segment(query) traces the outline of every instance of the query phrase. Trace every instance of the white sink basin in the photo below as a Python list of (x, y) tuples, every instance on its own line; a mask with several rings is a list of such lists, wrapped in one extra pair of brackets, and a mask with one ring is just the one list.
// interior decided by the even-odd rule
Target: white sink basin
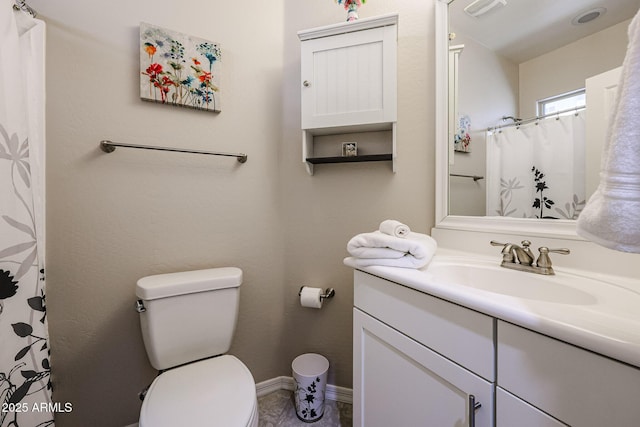
[(480, 259), (467, 259), (460, 257), (436, 256), (424, 271), (431, 281), (443, 287), (454, 287), (464, 294), (482, 295), (502, 300), (506, 299), (526, 304), (531, 308), (540, 308), (542, 304), (561, 305), (566, 308), (572, 306), (597, 317), (602, 316), (610, 318), (616, 317), (640, 320), (638, 308), (640, 304), (640, 293), (616, 283), (615, 278), (590, 276), (557, 270), (555, 275), (543, 275), (500, 267), (499, 261)]
[(494, 265), (477, 262), (459, 262), (443, 260), (438, 260), (431, 263), (426, 270), (437, 282), (461, 285), (492, 293), (529, 300), (535, 300), (555, 303), (581, 305), (592, 305), (598, 303), (597, 295), (588, 290), (597, 283), (586, 283), (589, 282), (597, 282), (602, 286), (606, 283), (574, 275), (559, 273), (555, 275), (548, 276), (527, 272), (506, 269), (499, 266), (497, 261)]

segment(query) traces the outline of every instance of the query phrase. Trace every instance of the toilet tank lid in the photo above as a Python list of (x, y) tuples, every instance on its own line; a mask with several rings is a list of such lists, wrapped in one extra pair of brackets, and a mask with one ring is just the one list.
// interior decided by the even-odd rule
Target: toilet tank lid
[(162, 274), (149, 276), (139, 279), (136, 286), (136, 293), (137, 297), (143, 300), (150, 300), (180, 295), (226, 288), (239, 287), (242, 282), (242, 270), (236, 267), (222, 267), (217, 268)]

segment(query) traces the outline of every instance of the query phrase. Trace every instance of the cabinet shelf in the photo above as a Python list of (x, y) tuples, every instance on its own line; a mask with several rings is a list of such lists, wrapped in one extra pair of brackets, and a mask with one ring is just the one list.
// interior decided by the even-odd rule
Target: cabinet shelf
[[(396, 146), (396, 123), (391, 123), (391, 129), (387, 130), (380, 130), (363, 133), (352, 133), (348, 140), (357, 141), (365, 147), (367, 151), (374, 151), (383, 154), (362, 154), (350, 157), (336, 156), (334, 155), (340, 152), (340, 143), (346, 140), (340, 134), (334, 135), (315, 134), (314, 131), (303, 130), (302, 135), (302, 161), (305, 163), (308, 174), (313, 175), (314, 171), (314, 165), (318, 164), (337, 163), (350, 163), (380, 161), (388, 161), (392, 162), (392, 170), (395, 174)], [(316, 137), (319, 141), (313, 142)]]
[(345, 156), (323, 157), (316, 157), (306, 158), (306, 162), (313, 164), (343, 163), (356, 162), (365, 162), (388, 161), (393, 161), (393, 154), (373, 154), (371, 155), (365, 155), (351, 156), (349, 157)]

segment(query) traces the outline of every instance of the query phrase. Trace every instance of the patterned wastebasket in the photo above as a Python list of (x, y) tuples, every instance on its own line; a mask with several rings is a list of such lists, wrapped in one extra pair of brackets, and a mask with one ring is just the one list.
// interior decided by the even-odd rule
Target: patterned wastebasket
[(324, 406), (327, 374), (329, 367), (329, 362), (324, 356), (313, 353), (307, 353), (296, 357), (292, 363), (292, 368), (295, 385), (294, 397), (295, 401), (296, 413), (299, 419), (305, 422), (314, 422), (320, 420), (324, 413)]

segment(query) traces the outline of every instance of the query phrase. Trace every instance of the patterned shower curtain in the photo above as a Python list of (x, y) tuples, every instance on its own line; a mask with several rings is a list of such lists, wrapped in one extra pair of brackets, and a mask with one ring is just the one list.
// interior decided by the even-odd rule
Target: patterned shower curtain
[(13, 0), (2, 0), (0, 11), (0, 406), (0, 427), (38, 427), (53, 426), (53, 415), (56, 410), (51, 398), (50, 366), (45, 301), (44, 260), (44, 42), (45, 34), (44, 23), (13, 7)]
[(585, 109), (579, 112), (557, 117), (552, 117), (536, 122), (504, 128), (496, 131), (487, 132), (487, 215), (525, 218), (576, 219), (585, 204)]

